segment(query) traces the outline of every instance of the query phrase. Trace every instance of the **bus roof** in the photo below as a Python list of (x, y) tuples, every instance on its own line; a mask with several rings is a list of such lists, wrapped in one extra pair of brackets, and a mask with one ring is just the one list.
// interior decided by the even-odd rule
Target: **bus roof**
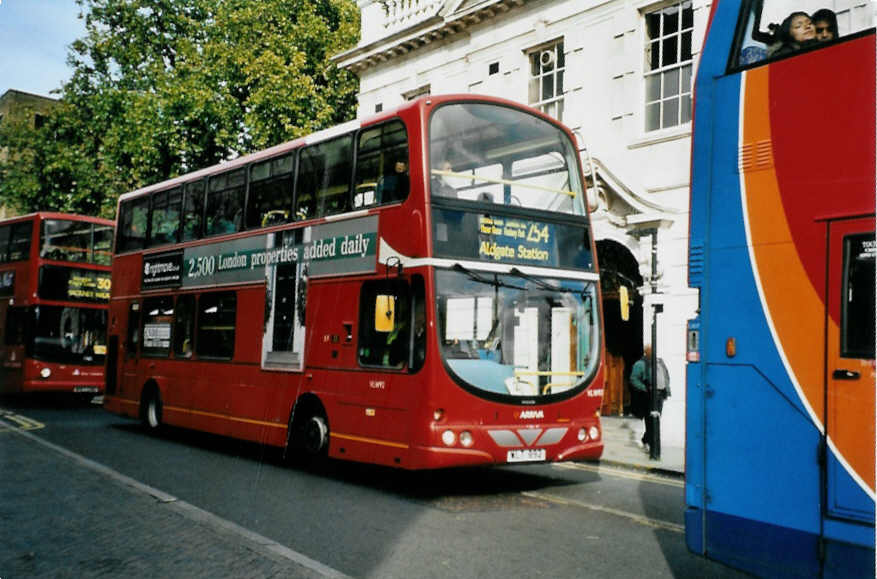
[(478, 102), (498, 104), (526, 110), (553, 124), (560, 124), (556, 120), (533, 108), (518, 102), (491, 96), (462, 93), (463, 94), (425, 95), (364, 119), (350, 121), (259, 151), (188, 173), (125, 193), (119, 197), (119, 202), (187, 183), (222, 172), (229, 171), (263, 159), (267, 159), (296, 149), (300, 147), (326, 141), (341, 135), (399, 116), (406, 111), (423, 108), (427, 106), (435, 106), (448, 102)]
[(0, 221), (0, 225), (3, 225), (35, 219), (62, 219), (66, 220), (88, 222), (111, 226), (115, 225), (115, 220), (92, 216), (60, 212), (43, 211), (39, 211), (23, 215), (8, 218)]

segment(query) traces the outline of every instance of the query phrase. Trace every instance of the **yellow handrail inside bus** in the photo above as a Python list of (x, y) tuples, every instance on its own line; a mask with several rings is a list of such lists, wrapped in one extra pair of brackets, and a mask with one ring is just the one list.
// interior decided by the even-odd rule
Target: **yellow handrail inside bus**
[(435, 175), (452, 177), (474, 181), (480, 181), (490, 183), (507, 185), (543, 191), (575, 197), (577, 194), (571, 191), (551, 188), (527, 183), (496, 178), (485, 177), (466, 173), (460, 173), (436, 169), (432, 169), (431, 173)]
[(536, 371), (514, 370), (514, 377), (523, 376), (582, 376), (586, 373), (582, 372), (565, 372), (543, 371)]
[[(580, 377), (584, 375), (584, 372), (565, 372), (543, 371), (514, 370), (514, 377), (517, 381), (521, 376), (547, 376), (556, 377), (554, 376)], [(565, 386), (572, 387), (572, 383), (565, 383), (549, 382), (543, 387), (542, 392), (543, 395), (547, 393), (552, 387), (561, 385)], [(532, 385), (529, 381), (527, 383)]]

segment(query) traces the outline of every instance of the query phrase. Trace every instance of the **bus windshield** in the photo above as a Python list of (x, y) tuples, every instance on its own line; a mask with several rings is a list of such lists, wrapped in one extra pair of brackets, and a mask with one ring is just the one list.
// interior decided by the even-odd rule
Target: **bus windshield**
[(587, 281), (532, 278), (514, 269), (508, 274), (473, 272), (459, 266), (455, 269), (436, 272), (439, 341), (444, 361), (459, 382), (468, 389), (501, 397), (537, 399), (541, 397), (576, 391), (586, 384), (598, 361), (599, 341), (595, 283)]
[(107, 313), (105, 309), (95, 309), (44, 305), (32, 307), (32, 326), (27, 330), (31, 335), (30, 343), (33, 357), (48, 362), (103, 365), (106, 348), (106, 333)]
[(47, 219), (42, 222), (40, 258), (62, 261), (94, 263), (101, 265), (110, 265), (113, 229), (111, 225), (94, 224), (89, 222), (58, 219)]
[(430, 190), (433, 198), (448, 198), (520, 207), (578, 215), (585, 215), (581, 181), (578, 176), (577, 153), (571, 141), (561, 129), (535, 115), (503, 106), (473, 103), (442, 105), (432, 116), (430, 126)]

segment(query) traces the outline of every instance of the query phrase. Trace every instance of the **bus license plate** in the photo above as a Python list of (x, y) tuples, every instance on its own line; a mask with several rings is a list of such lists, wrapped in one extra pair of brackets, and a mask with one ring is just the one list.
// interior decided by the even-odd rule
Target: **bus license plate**
[(74, 393), (99, 393), (99, 388), (94, 386), (76, 386), (73, 390)]
[(507, 462), (511, 463), (516, 462), (543, 461), (546, 459), (546, 449), (525, 449), (523, 450), (509, 450), (507, 453)]

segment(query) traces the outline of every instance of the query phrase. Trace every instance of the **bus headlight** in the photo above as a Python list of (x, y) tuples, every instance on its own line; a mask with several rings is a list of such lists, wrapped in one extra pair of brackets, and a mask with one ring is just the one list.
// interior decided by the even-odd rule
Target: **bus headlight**
[(445, 445), (450, 447), (454, 445), (456, 441), (456, 436), (454, 432), (450, 430), (445, 430), (442, 434), (442, 441)]
[(461, 445), (468, 448), (472, 446), (474, 442), (472, 434), (468, 431), (464, 431), (460, 434), (459, 438)]
[(599, 439), (600, 435), (599, 429), (595, 426), (591, 426), (588, 433), (591, 440), (595, 440)]
[(43, 367), (40, 371), (40, 376), (45, 379), (49, 378), (51, 376), (51, 372), (50, 368), (46, 367)]
[(585, 441), (587, 437), (586, 429), (584, 428), (580, 428), (577, 434), (577, 437), (579, 441)]

